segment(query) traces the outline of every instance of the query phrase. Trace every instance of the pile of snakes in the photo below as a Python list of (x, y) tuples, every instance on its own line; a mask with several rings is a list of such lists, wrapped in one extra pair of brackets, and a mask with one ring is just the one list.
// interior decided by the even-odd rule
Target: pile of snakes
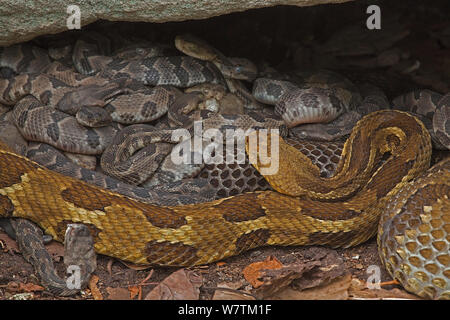
[[(425, 298), (450, 299), (450, 160), (448, 156), (430, 168), (432, 149), (450, 150), (450, 94), (443, 95), (426, 89), (403, 93), (390, 102), (380, 89), (368, 84), (358, 86), (342, 75), (329, 70), (295, 70), (282, 74), (271, 68), (260, 70), (249, 59), (228, 57), (199, 38), (189, 34), (177, 36), (174, 43), (162, 45), (108, 37), (100, 33), (91, 32), (83, 34), (72, 46), (47, 50), (29, 43), (0, 48), (0, 215), (4, 229), (16, 237), (25, 258), (32, 263), (46, 288), (59, 295), (74, 294), (57, 275), (43, 244), (43, 233), (66, 244), (66, 263), (80, 265), (86, 281), (95, 269), (95, 252), (135, 263), (165, 266), (192, 266), (211, 263), (257, 247), (271, 245), (326, 245), (334, 248), (355, 246), (377, 235), (380, 258), (388, 271), (407, 290)], [(190, 145), (196, 136), (195, 124), (201, 122), (204, 130), (241, 129), (249, 134), (243, 138), (244, 148), (234, 148), (233, 160), (244, 157), (245, 161), (208, 162), (204, 153), (203, 161), (177, 164), (171, 156), (177, 147)], [(278, 148), (278, 170), (269, 174), (264, 172), (271, 164), (259, 160), (258, 155), (273, 146)], [(226, 142), (200, 137), (201, 147), (218, 146)], [(174, 131), (181, 129), (191, 137), (181, 141), (172, 139)], [(251, 140), (259, 137), (255, 160), (250, 162)], [(263, 135), (266, 130), (276, 129), (274, 135)]]

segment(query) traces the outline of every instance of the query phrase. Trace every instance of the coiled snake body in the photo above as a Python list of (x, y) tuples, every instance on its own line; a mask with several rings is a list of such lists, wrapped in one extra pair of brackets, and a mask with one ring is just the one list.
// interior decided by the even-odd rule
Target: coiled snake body
[[(375, 234), (379, 217), (384, 213), (383, 223), (379, 227), (381, 256), (390, 273), (406, 287), (423, 296), (435, 298), (448, 298), (448, 210), (449, 160), (445, 161), (433, 169), (425, 178), (412, 183), (407, 183), (421, 174), (429, 166), (430, 138), (422, 123), (402, 112), (384, 111), (368, 115), (357, 124), (346, 143), (335, 175), (329, 178), (321, 177), (317, 169), (308, 159), (279, 139), (280, 160), (278, 173), (265, 177), (276, 191), (253, 192), (195, 205), (182, 205), (169, 207), (150, 204), (136, 196), (137, 187), (124, 195), (50, 171), (0, 145), (0, 216), (25, 218), (36, 222), (57, 240), (63, 240), (67, 224), (78, 221), (91, 229), (97, 252), (138, 263), (187, 266), (209, 263), (261, 245), (297, 245), (320, 244), (344, 247), (361, 243)], [(118, 79), (125, 73), (144, 83), (184, 86), (187, 78), (190, 85), (207, 81), (222, 83), (222, 77), (210, 62), (198, 61), (188, 57), (148, 57), (117, 65), (114, 60), (101, 75)], [(432, 241), (424, 241), (422, 234), (426, 228), (413, 221), (405, 228), (392, 223), (386, 218), (398, 213), (408, 216), (414, 206), (423, 204), (421, 221), (431, 224), (434, 232)], [(22, 100), (23, 112), (16, 106), (17, 119), (27, 119), (21, 114), (37, 112), (41, 106), (26, 101), (29, 97)], [(120, 91), (114, 83), (103, 88), (105, 96), (114, 95)], [(168, 194), (154, 189), (152, 202), (167, 198)], [(10, 81), (3, 81), (5, 93), (14, 92)], [(184, 73), (192, 64), (199, 73)], [(16, 79), (30, 79), (36, 84), (35, 78), (19, 75)], [(439, 115), (440, 127), (444, 126), (445, 116)], [(172, 68), (177, 68), (177, 77), (170, 76)], [(418, 261), (417, 255), (427, 258), (426, 262)], [(38, 98), (49, 98), (46, 90)], [(2, 94), (6, 102), (11, 102), (8, 95)], [(174, 204), (184, 204), (180, 197)], [(416, 245), (410, 244), (416, 235)], [(143, 66), (145, 71), (134, 72)]]
[[(388, 203), (397, 197), (403, 188), (415, 188), (409, 182), (423, 173), (429, 165), (431, 150), (430, 136), (421, 122), (404, 112), (385, 110), (370, 114), (357, 123), (346, 143), (335, 176), (321, 179), (316, 168), (298, 151), (279, 140), (280, 163), (278, 173), (265, 177), (276, 191), (248, 193), (201, 204), (166, 207), (147, 204), (48, 170), (29, 160), (12, 152), (2, 143), (0, 150), (0, 215), (6, 217), (21, 217), (34, 221), (57, 240), (63, 240), (67, 223), (75, 222), (86, 224), (91, 230), (97, 252), (137, 263), (177, 266), (189, 266), (208, 263), (263, 245), (302, 245), (321, 244), (336, 247), (346, 247), (363, 242), (376, 233), (379, 219)], [(449, 189), (448, 160), (433, 176), (433, 183)], [(446, 269), (443, 289), (433, 297), (448, 297), (448, 269)], [(381, 225), (381, 234), (390, 234), (392, 228)], [(436, 203), (449, 204), (445, 194)], [(406, 259), (411, 258), (409, 249), (403, 248)], [(418, 231), (418, 225), (410, 224), (407, 228)], [(424, 268), (423, 272), (430, 278), (433, 274)], [(428, 183), (423, 183), (419, 186), (426, 190)], [(267, 138), (268, 147), (273, 142)], [(448, 211), (442, 219), (448, 219)], [(254, 167), (261, 169), (257, 162)]]

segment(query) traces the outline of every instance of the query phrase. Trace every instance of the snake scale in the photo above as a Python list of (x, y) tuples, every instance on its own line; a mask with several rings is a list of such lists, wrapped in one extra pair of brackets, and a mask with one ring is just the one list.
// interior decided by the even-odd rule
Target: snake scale
[[(301, 153), (279, 140), (282, 156), (279, 173), (265, 177), (275, 191), (253, 192), (195, 205), (166, 206), (150, 204), (135, 197), (115, 193), (48, 170), (31, 161), (12, 152), (5, 145), (1, 146), (1, 216), (26, 218), (35, 221), (57, 240), (63, 240), (66, 227), (70, 222), (82, 222), (91, 230), (97, 252), (139, 263), (165, 265), (194, 265), (212, 262), (261, 245), (291, 245), (326, 244), (334, 247), (356, 245), (376, 234), (378, 217), (390, 214), (383, 209), (395, 199), (394, 204), (406, 201), (405, 190), (414, 190), (414, 196), (426, 198), (419, 193), (430, 185), (437, 184), (444, 186), (426, 194), (428, 200), (436, 199), (425, 210), (445, 223), (448, 188), (448, 159), (431, 170), (428, 176), (413, 183), (408, 182), (423, 173), (428, 166), (431, 149), (429, 136), (421, 122), (405, 113), (393, 111), (383, 111), (368, 115), (356, 125), (343, 148), (342, 155), (334, 176), (323, 178), (315, 166)], [(448, 249), (437, 241), (418, 241), (415, 247), (397, 235), (387, 237), (389, 250), (379, 252), (390, 273), (406, 287), (423, 296), (435, 298), (448, 298)], [(200, 70), (198, 76), (192, 75), (193, 82), (188, 86), (206, 81), (224, 83), (219, 73), (211, 77), (218, 70), (208, 61), (192, 60), (188, 57), (165, 58), (147, 57), (122, 64), (107, 59), (107, 68), (100, 74), (120, 82), (123, 73), (134, 74), (134, 79), (149, 84), (168, 84), (180, 86), (186, 76), (173, 70), (194, 68)], [(424, 257), (432, 257), (426, 245), (430, 243), (440, 250), (428, 264), (417, 262), (415, 255), (418, 251)], [(382, 223), (379, 228), (380, 239), (395, 227)], [(407, 237), (418, 233), (418, 224), (413, 223)], [(41, 106), (26, 101), (22, 102), (32, 111)], [(177, 74), (176, 78), (150, 76), (169, 74), (169, 69)], [(338, 106), (343, 102), (333, 101), (335, 92), (327, 97)], [(333, 118), (349, 107), (341, 106)], [(443, 227), (433, 226), (438, 233), (447, 230)], [(106, 95), (114, 95), (114, 84), (111, 91), (105, 90)], [(420, 217), (425, 223), (434, 219)], [(141, 75), (136, 70), (143, 65), (143, 70)], [(12, 88), (8, 86), (1, 89), (7, 92)], [(46, 188), (38, 188), (46, 180)], [(277, 112), (284, 112), (281, 104)], [(419, 269), (407, 270), (412, 265)], [(406, 211), (403, 207), (394, 210)], [(404, 259), (398, 260), (396, 253)]]

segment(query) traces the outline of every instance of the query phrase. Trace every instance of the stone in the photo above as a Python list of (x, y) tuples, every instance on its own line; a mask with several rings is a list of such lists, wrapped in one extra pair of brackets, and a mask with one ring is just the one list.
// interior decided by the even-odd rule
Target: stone
[(0, 9), (0, 46), (7, 46), (12, 44), (26, 41), (43, 34), (53, 34), (68, 30), (67, 20), (75, 12), (68, 10), (68, 5), (79, 5), (81, 27), (100, 19), (112, 21), (151, 22), (159, 22), (180, 21), (196, 19), (204, 19), (220, 15), (251, 9), (281, 5), (308, 6), (327, 3), (343, 3), (351, 0), (250, 0), (246, 1), (238, 0), (132, 0), (128, 1), (118, 0), (83, 1), (45, 0), (37, 1), (17, 0), (3, 0)]

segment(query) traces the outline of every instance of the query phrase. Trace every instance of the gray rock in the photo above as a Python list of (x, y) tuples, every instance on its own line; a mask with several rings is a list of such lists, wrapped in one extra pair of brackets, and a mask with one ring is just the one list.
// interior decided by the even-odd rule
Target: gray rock
[(179, 21), (195, 19), (202, 19), (234, 12), (244, 11), (248, 9), (284, 5), (307, 6), (326, 3), (343, 3), (351, 0), (249, 0), (245, 1), (239, 0), (132, 0), (128, 1), (122, 0), (103, 0), (99, 1), (83, 0), (76, 1), (54, 0), (43, 0), (39, 1), (33, 0), (3, 0), (0, 9), (0, 46), (5, 46), (29, 40), (40, 35), (62, 32), (67, 30), (67, 20), (70, 15), (67, 11), (68, 6), (74, 4), (79, 5), (81, 16), (81, 27), (100, 19), (112, 21), (134, 21), (157, 22)]

